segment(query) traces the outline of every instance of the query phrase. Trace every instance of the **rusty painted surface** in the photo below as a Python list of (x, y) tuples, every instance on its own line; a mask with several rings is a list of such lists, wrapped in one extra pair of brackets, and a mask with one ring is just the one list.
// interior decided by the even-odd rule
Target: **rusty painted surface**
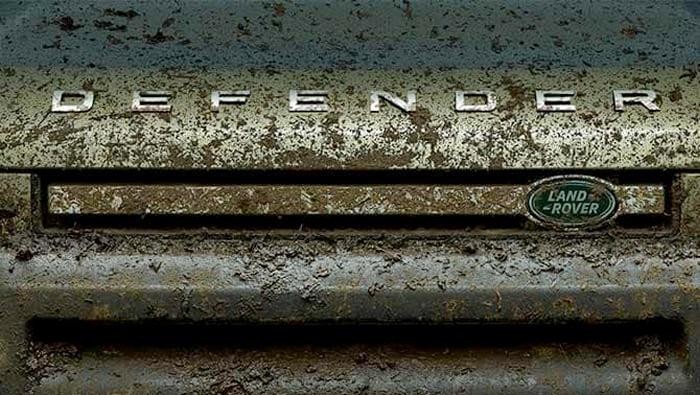
[[(344, 215), (448, 214), (473, 215), (523, 215), (527, 213), (525, 202), (529, 187), (518, 185), (480, 186), (452, 185), (432, 186), (428, 185), (374, 186), (296, 186), (262, 185), (218, 186), (163, 185), (53, 185), (48, 188), (48, 208), (50, 214), (112, 214), (255, 215), (337, 214)], [(659, 214), (665, 212), (664, 186), (618, 186), (614, 190), (620, 202), (619, 214)]]

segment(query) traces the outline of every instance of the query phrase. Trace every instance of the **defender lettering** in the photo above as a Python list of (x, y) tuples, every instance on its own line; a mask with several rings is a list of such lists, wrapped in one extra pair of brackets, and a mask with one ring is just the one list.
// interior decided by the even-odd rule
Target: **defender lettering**
[[(471, 91), (455, 91), (453, 111), (463, 113), (487, 113), (496, 110), (498, 106), (498, 100), (494, 92), (486, 90), (475, 90)], [(368, 95), (369, 112), (374, 113), (381, 111), (383, 101), (393, 109), (406, 113), (415, 112), (418, 105), (418, 96), (416, 90), (409, 90), (400, 94), (382, 90), (371, 90)], [(332, 109), (328, 102), (329, 90), (299, 90), (293, 89), (289, 91), (287, 107), (289, 112), (328, 112)], [(53, 91), (51, 113), (89, 112), (93, 107), (95, 92), (86, 90), (75, 90), (71, 91), (57, 90)], [(576, 91), (538, 90), (535, 93), (535, 109), (539, 112), (574, 112), (578, 109), (574, 103)], [(614, 90), (613, 95), (613, 106), (615, 111), (621, 112), (631, 105), (644, 108), (650, 112), (661, 111), (656, 103), (657, 93), (650, 90)], [(172, 92), (160, 90), (154, 91), (145, 90), (133, 92), (132, 112), (169, 112), (173, 109), (170, 100), (173, 96)], [(216, 90), (211, 92), (210, 112), (220, 112), (223, 105), (245, 105), (251, 96), (251, 90), (226, 91)], [(71, 97), (74, 102), (66, 102)]]

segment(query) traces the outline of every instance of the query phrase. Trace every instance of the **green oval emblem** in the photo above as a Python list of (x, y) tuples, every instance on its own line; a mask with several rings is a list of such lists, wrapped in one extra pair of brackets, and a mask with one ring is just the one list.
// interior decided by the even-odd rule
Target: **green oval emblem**
[(611, 220), (616, 214), (619, 205), (611, 185), (606, 181), (587, 176), (560, 176), (545, 179), (533, 184), (527, 199), (528, 210), (533, 220), (544, 225), (561, 228), (585, 228), (599, 226)]

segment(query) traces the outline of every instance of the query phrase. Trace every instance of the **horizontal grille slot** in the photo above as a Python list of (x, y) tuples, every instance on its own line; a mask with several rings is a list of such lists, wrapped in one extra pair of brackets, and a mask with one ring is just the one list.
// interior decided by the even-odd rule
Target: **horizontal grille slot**
[(417, 393), (427, 391), (433, 393), (485, 393), (562, 392), (566, 393), (599, 392), (623, 393), (655, 389), (661, 393), (684, 393), (692, 386), (686, 373), (683, 328), (675, 322), (649, 321), (594, 324), (569, 323), (549, 324), (451, 324), (415, 325), (299, 324), (293, 325), (195, 324), (164, 322), (125, 323), (45, 320), (30, 323), (31, 353), (40, 356), (33, 367), (44, 378), (36, 389), (37, 393), (67, 393), (74, 389), (96, 393), (111, 393), (138, 384), (141, 392), (204, 393), (228, 393), (221, 388), (237, 387), (241, 393)]
[[(158, 185), (51, 185), (48, 189), (48, 206), (50, 214), (61, 215), (73, 214), (106, 215), (347, 215), (524, 215), (528, 212), (525, 203), (528, 190), (527, 186), (470, 186), (454, 185), (346, 186), (324, 185), (300, 186), (252, 185), (230, 186)], [(664, 210), (664, 188), (660, 185), (616, 187), (616, 194), (620, 200), (620, 214), (662, 214)]]
[[(359, 174), (339, 175), (336, 179), (323, 174), (321, 181), (291, 173), (286, 179), (273, 173), (271, 183), (259, 183), (268, 179), (262, 175), (255, 177), (249, 174), (242, 177), (180, 177), (155, 177), (128, 179), (117, 176), (113, 182), (104, 182), (105, 178), (77, 180), (69, 177), (42, 178), (42, 203), (45, 225), (49, 228), (75, 227), (80, 228), (209, 229), (438, 229), (531, 231), (547, 229), (532, 222), (528, 203), (532, 183), (544, 177), (503, 177), (496, 173), (490, 179), (481, 174), (474, 177), (450, 177), (436, 172), (435, 183), (423, 173), (416, 173), (415, 183), (410, 182), (412, 178), (400, 173), (393, 179), (384, 174), (379, 177), (365, 177), (373, 183), (361, 183)], [(647, 179), (639, 176), (623, 182), (614, 177), (610, 188), (617, 202), (616, 228), (651, 230), (669, 230), (672, 222), (669, 178), (657, 176)]]

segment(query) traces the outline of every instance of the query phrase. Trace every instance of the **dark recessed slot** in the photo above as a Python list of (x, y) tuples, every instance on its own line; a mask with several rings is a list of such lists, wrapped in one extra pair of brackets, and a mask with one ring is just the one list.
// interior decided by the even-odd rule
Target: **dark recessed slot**
[(65, 184), (132, 184), (145, 186), (162, 184), (215, 186), (220, 185), (325, 185), (348, 186), (375, 185), (461, 185), (468, 186), (525, 185), (550, 176), (566, 174), (580, 174), (596, 176), (618, 185), (662, 185), (666, 192), (666, 215), (648, 214), (622, 215), (611, 224), (592, 230), (591, 234), (619, 230), (659, 232), (672, 231), (674, 199), (672, 195), (673, 173), (661, 171), (631, 170), (622, 172), (599, 170), (560, 170), (555, 172), (546, 170), (450, 171), (430, 170), (296, 171), (266, 170), (236, 171), (200, 171), (146, 170), (139, 171), (113, 170), (106, 171), (91, 170), (87, 171), (53, 171), (40, 173), (43, 226), (48, 229), (101, 229), (189, 231), (202, 230), (255, 230), (308, 231), (349, 230), (368, 231), (433, 230), (483, 232), (496, 231), (510, 234), (552, 231), (534, 224), (523, 215), (487, 215), (473, 214), (417, 215), (413, 214), (391, 215), (243, 215), (114, 215), (110, 214), (96, 215), (54, 215), (48, 213), (47, 193), (48, 185)]
[(36, 394), (73, 393), (115, 393), (134, 387), (138, 393), (164, 393), (355, 394), (378, 393), (406, 394), (423, 393), (501, 393), (505, 394), (538, 393), (689, 393), (693, 381), (688, 377), (683, 326), (671, 321), (647, 321), (594, 324), (590, 323), (528, 324), (312, 324), (264, 325), (221, 323), (213, 324), (173, 322), (102, 322), (35, 320), (30, 323), (30, 373), (37, 378)]
[(681, 347), (684, 343), (684, 326), (677, 321), (667, 320), (626, 321), (607, 323), (566, 322), (545, 324), (525, 323), (472, 323), (428, 324), (406, 323), (399, 324), (335, 323), (252, 324), (219, 322), (197, 323), (173, 321), (141, 321), (129, 322), (35, 319), (27, 323), (32, 342), (43, 343), (67, 343), (82, 347), (112, 346), (157, 347), (220, 347), (225, 346), (251, 348), (308, 345), (339, 347), (354, 344), (380, 345), (385, 344), (402, 344), (420, 347), (504, 347), (508, 348), (531, 347), (547, 344), (594, 344), (602, 346), (634, 347), (637, 337), (653, 336), (666, 346)]
[(668, 231), (672, 225), (673, 217), (670, 215), (624, 215), (617, 218), (615, 221), (616, 226), (623, 229), (633, 230), (656, 231)]

